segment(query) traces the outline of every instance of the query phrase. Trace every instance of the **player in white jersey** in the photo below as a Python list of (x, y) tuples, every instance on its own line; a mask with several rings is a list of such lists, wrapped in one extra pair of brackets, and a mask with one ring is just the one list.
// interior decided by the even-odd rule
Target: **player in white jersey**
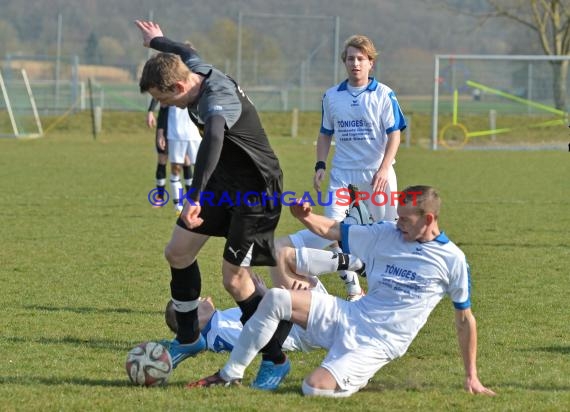
[[(189, 159), (191, 166), (195, 163), (197, 154), (201, 141), (201, 136), (197, 127), (191, 120), (186, 109), (181, 109), (175, 106), (164, 106), (160, 108), (159, 120), (157, 127), (157, 133), (168, 140), (168, 159), (171, 164), (170, 184), (172, 200), (177, 216), (183, 208), (182, 197), (183, 190), (180, 180), (180, 173), (184, 165), (185, 159)], [(192, 183), (192, 175), (190, 167), (189, 169), (190, 173), (185, 178), (184, 185), (187, 191)]]
[[(167, 202), (169, 197), (165, 200), (164, 196), (166, 181), (166, 165), (168, 161), (168, 141), (165, 136), (164, 132), (164, 128), (157, 128), (155, 135), (155, 146), (157, 154), (157, 166), (155, 174), (156, 182), (156, 196), (151, 203), (153, 207), (159, 208), (164, 206)], [(151, 99), (147, 112), (146, 123), (149, 128), (153, 128), (158, 124), (153, 113), (158, 105), (158, 100)], [(187, 185), (192, 183), (192, 170), (190, 160), (186, 154), (182, 168), (185, 181)], [(159, 112), (158, 123), (163, 124), (168, 120), (162, 119), (161, 116), (168, 116), (168, 110), (162, 110)], [(175, 168), (175, 173), (179, 175), (179, 171)], [(171, 164), (171, 174), (173, 167)]]
[(267, 291), (255, 314), (248, 320), (225, 366), (214, 375), (188, 385), (190, 388), (232, 384), (241, 381), (246, 368), (272, 335), (279, 321), (289, 320), (305, 328), (311, 344), (329, 349), (325, 359), (302, 383), (302, 392), (308, 396), (347, 397), (364, 387), (377, 371), (391, 361), (403, 355), (439, 301), (447, 294), (453, 302), (458, 339), (465, 372), (464, 388), (470, 393), (495, 394), (479, 381), (476, 364), (477, 336), (476, 321), (471, 311), (470, 280), (469, 268), (463, 252), (440, 231), (438, 224), (440, 201), (437, 191), (430, 186), (415, 186), (404, 189), (398, 209), (399, 218), (397, 222), (381, 222), (370, 225), (346, 225), (326, 217), (313, 214), (309, 203), (293, 205), (290, 212), (313, 232), (330, 240), (341, 240), (346, 247), (363, 260), (367, 268), (369, 283), (369, 293), (354, 303), (331, 296), (304, 290), (287, 290), (274, 288)]
[[(397, 216), (394, 195), (397, 189), (396, 175), (393, 166), (400, 141), (400, 132), (406, 128), (406, 121), (393, 91), (387, 86), (379, 82), (371, 75), (377, 56), (377, 52), (373, 43), (369, 38), (357, 34), (347, 39), (341, 56), (349, 78), (326, 91), (322, 100), (322, 120), (317, 143), (317, 162), (315, 166), (314, 185), (315, 190), (322, 191), (321, 185), (325, 178), (326, 162), (334, 135), (335, 149), (329, 181), (328, 193), (322, 197), (325, 204), (325, 215), (338, 221), (342, 221), (349, 207), (347, 187), (352, 184), (358, 187), (360, 197), (368, 208), (374, 221), (384, 220), (394, 220)], [(321, 249), (330, 245), (330, 240), (320, 238), (307, 230), (303, 230), (284, 238), (278, 239), (275, 246), (279, 257), (280, 249), (287, 246), (317, 248)], [(340, 277), (344, 280), (350, 300), (360, 297), (363, 293), (355, 272), (341, 272)], [(333, 250), (340, 251), (339, 246), (333, 243)]]

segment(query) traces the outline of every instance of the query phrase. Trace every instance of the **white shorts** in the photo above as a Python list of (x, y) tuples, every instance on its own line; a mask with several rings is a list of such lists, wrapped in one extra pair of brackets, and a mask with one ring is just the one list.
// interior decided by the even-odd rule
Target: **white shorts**
[(327, 355), (320, 365), (331, 373), (342, 390), (353, 393), (363, 388), (379, 369), (388, 364), (391, 360), (383, 343), (379, 340), (363, 332), (364, 329), (359, 321), (359, 314), (354, 303), (342, 299), (338, 297), (313, 291), (311, 295), (311, 302), (307, 327), (307, 339), (312, 345), (328, 349)]
[[(337, 190), (347, 188), (349, 184), (357, 186), (360, 191), (367, 192), (369, 198), (363, 200), (371, 214), (374, 221), (385, 220), (394, 220), (398, 217), (396, 212), (397, 202), (392, 199), (392, 192), (397, 192), (397, 180), (394, 168), (391, 165), (388, 178), (388, 184), (385, 193), (372, 193), (371, 183), (377, 170), (365, 170), (341, 169), (333, 168), (330, 173), (329, 186), (328, 190), (331, 194), (332, 200), (331, 204), (325, 206), (325, 216), (332, 218), (338, 221), (343, 220), (349, 207), (346, 200), (347, 191), (344, 195), (345, 199), (338, 199), (336, 196)], [(328, 200), (329, 197), (325, 196), (324, 199)], [(367, 197), (363, 194), (361, 198)]]
[[(308, 337), (305, 329), (298, 325), (294, 324), (290, 332), (283, 345), (283, 349), (287, 351), (300, 351), (307, 352), (320, 348), (313, 344)], [(323, 294), (329, 294), (325, 287), (320, 280), (316, 277), (311, 277), (311, 281), (315, 284), (312, 288), (313, 291)]]
[(187, 153), (192, 165), (196, 162), (196, 158), (201, 141), (202, 140), (188, 140), (168, 139), (168, 157), (170, 162), (178, 164), (184, 164), (184, 160)]
[[(349, 206), (346, 199), (347, 192), (343, 192), (343, 198), (338, 199), (336, 195), (338, 189), (346, 189), (349, 184), (356, 185), (360, 191), (369, 193), (370, 198), (364, 201), (373, 218), (374, 221), (383, 220), (395, 220), (397, 217), (397, 201), (392, 201), (392, 192), (396, 192), (397, 182), (395, 171), (391, 166), (388, 181), (388, 186), (385, 194), (372, 195), (370, 184), (376, 171), (374, 170), (359, 170), (337, 169), (333, 168), (330, 175), (328, 193), (321, 196), (322, 202), (325, 202), (324, 215), (341, 222), (346, 216)], [(324, 249), (332, 243), (331, 241), (318, 236), (307, 229), (304, 229), (288, 236), (295, 248), (308, 247), (306, 248)]]

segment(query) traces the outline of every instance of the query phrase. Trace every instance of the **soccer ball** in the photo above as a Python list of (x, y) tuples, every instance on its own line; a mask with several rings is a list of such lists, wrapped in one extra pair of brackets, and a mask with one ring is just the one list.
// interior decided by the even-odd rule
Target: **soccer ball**
[(138, 345), (129, 351), (125, 365), (128, 377), (133, 384), (143, 386), (158, 386), (165, 385), (173, 370), (171, 356), (166, 347), (159, 343), (155, 342), (145, 342)]

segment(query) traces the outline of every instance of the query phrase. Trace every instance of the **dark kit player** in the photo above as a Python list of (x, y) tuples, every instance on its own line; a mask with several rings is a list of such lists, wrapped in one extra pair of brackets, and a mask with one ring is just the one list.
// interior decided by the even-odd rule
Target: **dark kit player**
[[(241, 309), (243, 324), (253, 315), (262, 297), (251, 279), (250, 266), (275, 266), (273, 239), (282, 208), (278, 201), (263, 201), (262, 196), (279, 199), (282, 191), (282, 172), (277, 158), (271, 147), (254, 106), (235, 81), (211, 65), (204, 63), (194, 49), (187, 44), (175, 42), (165, 37), (156, 22), (135, 21), (141, 31), (144, 45), (160, 51), (146, 62), (139, 83), (140, 91), (149, 93), (162, 104), (188, 108), (191, 119), (204, 133), (196, 161), (192, 186), (183, 210), (174, 228), (171, 239), (165, 250), (165, 256), (171, 268), (171, 296), (175, 306), (178, 331), (175, 339), (167, 343), (175, 367), (183, 360), (205, 349), (205, 343), (198, 326), (197, 309), (201, 292), (201, 276), (196, 257), (210, 236), (226, 237), (222, 262), (223, 284)], [(282, 322), (272, 339), (263, 350), (263, 361), (253, 387), (268, 390), (274, 389), (273, 381), (286, 375), (290, 368), (290, 362), (280, 348), (291, 327), (290, 322)], [(252, 192), (248, 203), (221, 204), (215, 199), (225, 197), (235, 199), (238, 193)], [(214, 193), (214, 200), (200, 205), (200, 192)]]

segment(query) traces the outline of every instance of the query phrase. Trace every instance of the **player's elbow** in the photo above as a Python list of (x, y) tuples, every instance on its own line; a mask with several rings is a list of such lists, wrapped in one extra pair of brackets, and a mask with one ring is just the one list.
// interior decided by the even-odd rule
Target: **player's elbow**
[(458, 331), (465, 330), (466, 328), (475, 327), (476, 325), (476, 320), (470, 309), (466, 309), (464, 310), (457, 310), (455, 316), (455, 324)]

